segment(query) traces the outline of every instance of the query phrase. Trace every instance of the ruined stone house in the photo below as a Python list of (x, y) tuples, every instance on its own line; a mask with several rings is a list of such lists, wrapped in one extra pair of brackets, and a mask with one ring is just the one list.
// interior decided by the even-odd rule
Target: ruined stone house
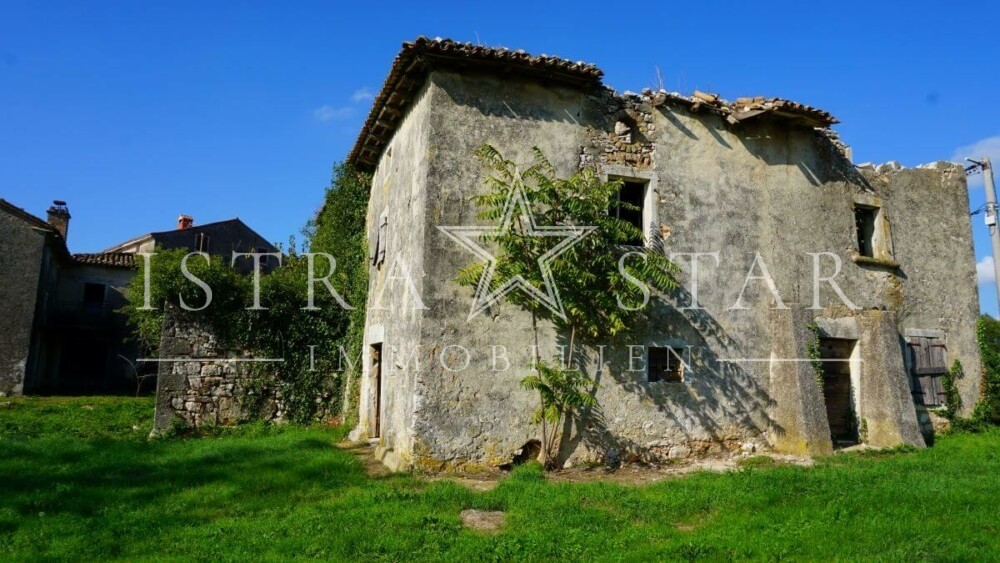
[[(636, 347), (609, 346), (600, 364), (591, 350), (583, 367), (599, 384), (600, 413), (564, 435), (562, 460), (677, 457), (750, 448), (819, 455), (846, 444), (925, 446), (931, 436), (927, 415), (942, 403), (941, 376), (958, 359), (965, 371), (956, 382), (966, 411), (977, 401), (981, 366), (974, 333), (979, 310), (965, 176), (961, 165), (943, 162), (908, 169), (895, 164), (857, 166), (830, 127), (838, 122), (826, 111), (779, 98), (741, 98), (731, 102), (709, 94), (682, 95), (663, 91), (619, 94), (602, 84), (598, 67), (548, 56), (422, 38), (402, 46), (349, 158), (353, 164), (374, 173), (367, 227), (372, 254), (357, 437), (378, 439), (380, 457), (393, 468), (472, 469), (506, 464), (539, 433), (528, 423), (538, 398), (518, 385), (531, 360), (529, 314), (508, 303), (469, 320), (472, 291), (454, 282), (458, 269), (478, 259), (440, 233), (437, 226), (481, 224), (471, 197), (483, 191), (484, 172), (471, 152), (489, 142), (509, 158), (526, 162), (537, 145), (565, 176), (586, 165), (623, 182), (621, 197), (642, 205), (634, 220), (647, 235), (640, 244), (677, 256), (683, 290), (653, 299), (655, 321)], [(761, 279), (746, 281), (758, 255), (780, 292), (783, 309)], [(698, 309), (691, 308), (691, 258), (677, 253), (719, 253), (699, 259)], [(819, 282), (818, 307), (814, 308), (814, 268), (831, 277), (836, 267), (833, 257), (842, 263), (834, 281), (853, 308), (826, 282)], [(550, 327), (543, 327), (542, 357), (558, 356), (563, 339)], [(498, 371), (490, 358), (492, 346), (504, 346), (511, 369)], [(808, 358), (818, 334), (824, 374), (819, 378)], [(733, 308), (742, 293), (745, 309)]]

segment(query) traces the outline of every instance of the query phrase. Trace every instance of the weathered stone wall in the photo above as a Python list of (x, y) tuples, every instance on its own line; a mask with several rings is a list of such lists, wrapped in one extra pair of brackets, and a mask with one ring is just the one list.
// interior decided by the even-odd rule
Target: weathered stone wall
[(45, 233), (40, 232), (21, 219), (0, 210), (0, 303), (2, 307), (0, 314), (0, 376), (0, 396), (20, 395), (24, 390), (26, 373), (29, 368), (37, 301), (41, 281), (40, 277), (45, 251)]
[[(804, 357), (807, 324), (814, 318), (856, 319), (862, 416), (867, 418), (870, 444), (923, 443), (907, 384), (901, 335), (905, 327), (946, 331), (949, 358), (962, 360), (967, 377), (959, 383), (966, 406), (973, 405), (980, 365), (973, 332), (978, 309), (966, 187), (960, 166), (943, 163), (920, 169), (854, 167), (829, 134), (771, 118), (729, 125), (719, 115), (669, 103), (655, 106), (649, 96), (618, 96), (506, 77), (433, 71), (420, 101), (382, 158), (376, 178), (391, 166), (400, 182), (375, 181), (369, 218), (371, 231), (385, 213), (398, 240), (389, 248), (386, 265), (398, 254), (411, 265), (424, 308), (370, 313), (366, 343), (379, 342), (419, 361), (384, 360), (382, 443), (402, 465), (465, 469), (504, 463), (539, 431), (528, 423), (538, 397), (519, 387), (536, 340), (529, 315), (507, 302), (468, 320), (473, 290), (454, 283), (458, 270), (476, 259), (435, 229), (442, 225), (481, 225), (472, 196), (482, 193), (484, 172), (471, 151), (488, 142), (514, 161), (529, 161), (533, 145), (542, 149), (563, 176), (591, 164), (606, 174), (648, 180), (655, 208), (647, 232), (664, 253), (718, 252), (700, 260), (699, 309), (692, 308), (691, 258), (678, 256), (683, 290), (653, 300), (653, 320), (633, 345), (691, 346), (693, 368), (682, 383), (647, 382), (645, 374), (629, 371), (629, 349), (610, 345), (600, 366), (594, 351), (584, 354), (584, 368), (596, 381), (601, 413), (581, 429), (568, 428), (562, 454), (567, 458), (604, 458), (626, 454), (673, 456), (754, 445), (804, 453), (826, 453), (831, 446), (823, 403), (810, 364), (774, 361)], [(853, 208), (857, 203), (880, 205), (891, 227), (894, 261), (859, 259)], [(813, 308), (814, 255), (820, 253), (820, 275), (831, 276), (839, 265), (838, 285), (857, 309), (847, 309), (829, 284), (820, 283), (819, 308)], [(536, 336), (542, 358), (558, 355), (566, 339), (542, 322)], [(761, 281), (751, 281), (737, 303), (758, 254), (779, 290), (780, 304)], [(356, 436), (371, 435), (364, 416), (375, 411), (375, 392), (362, 385), (362, 423)], [(496, 370), (491, 355), (502, 346), (510, 369)], [(372, 268), (372, 280), (386, 277)]]
[[(374, 174), (367, 218), (370, 242), (376, 263), (369, 262), (369, 283), (364, 346), (359, 360), (363, 363), (357, 436), (375, 436), (376, 418), (381, 420), (378, 453), (390, 467), (400, 464), (397, 453), (412, 450), (415, 398), (421, 394), (416, 388), (416, 372), (405, 366), (419, 361), (420, 327), (423, 317), (420, 302), (424, 282), (425, 258), (423, 251), (428, 233), (425, 215), (427, 190), (426, 181), (431, 125), (428, 121), (428, 109), (433, 92), (429, 86), (415, 100)], [(377, 381), (372, 369), (372, 349), (378, 345), (383, 345), (381, 368), (381, 389), (376, 393)], [(381, 397), (381, 405), (377, 408), (375, 397)], [(379, 234), (379, 226), (384, 220), (385, 227)]]
[[(251, 362), (241, 361), (251, 357), (243, 351), (225, 349), (219, 344), (212, 327), (184, 314), (172, 307), (168, 307), (165, 315), (161, 345), (153, 432), (158, 433), (176, 424), (191, 427), (234, 424), (247, 417), (241, 405), (251, 391), (244, 385), (250, 375)], [(273, 397), (264, 397), (261, 402), (263, 409), (258, 415), (265, 420), (282, 420), (281, 401)]]

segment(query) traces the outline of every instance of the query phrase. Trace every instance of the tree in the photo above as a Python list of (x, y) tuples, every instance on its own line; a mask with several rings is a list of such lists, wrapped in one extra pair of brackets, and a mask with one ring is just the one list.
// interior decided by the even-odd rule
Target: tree
[[(554, 167), (537, 147), (533, 148), (534, 160), (523, 170), (489, 144), (475, 151), (475, 155), (490, 174), (484, 181), (487, 192), (474, 198), (480, 220), (498, 220), (504, 217), (510, 199), (522, 192), (538, 225), (594, 227), (591, 233), (550, 262), (551, 282), (557, 287), (563, 307), (562, 315), (522, 292), (510, 292), (506, 299), (531, 313), (533, 334), (538, 341), (538, 319), (549, 319), (568, 341), (568, 356), (555, 365), (542, 361), (537, 352), (531, 367), (537, 374), (525, 377), (520, 384), (539, 393), (539, 407), (531, 421), (541, 426), (541, 461), (547, 465), (559, 449), (559, 429), (569, 417), (578, 419), (585, 409), (596, 406), (594, 382), (574, 366), (575, 348), (616, 339), (633, 331), (647, 316), (649, 294), (644, 292), (646, 285), (657, 291), (675, 290), (677, 267), (665, 255), (651, 248), (626, 246), (629, 241), (643, 238), (640, 229), (608, 212), (614, 206), (637, 212), (638, 207), (617, 199), (623, 183), (602, 180), (592, 168), (581, 169), (568, 178), (559, 178)], [(517, 217), (513, 228), (485, 238), (495, 245), (495, 271), (488, 288), (492, 291), (518, 276), (542, 292), (547, 287), (538, 260), (553, 247), (552, 239), (529, 235), (523, 217)], [(487, 264), (476, 263), (460, 270), (457, 281), (464, 286), (478, 285)]]

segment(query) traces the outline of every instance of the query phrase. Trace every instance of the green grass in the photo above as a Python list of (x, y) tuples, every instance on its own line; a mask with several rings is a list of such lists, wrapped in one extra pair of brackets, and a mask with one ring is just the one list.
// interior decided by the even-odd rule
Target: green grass
[[(604, 559), (773, 558), (997, 559), (1000, 549), (1000, 432), (944, 437), (930, 450), (834, 456), (811, 468), (768, 465), (758, 460), (731, 474), (698, 474), (641, 488), (599, 483), (555, 484), (547, 482), (537, 467), (522, 467), (490, 492), (474, 492), (447, 481), (428, 482), (407, 474), (369, 478), (355, 457), (332, 446), (345, 435), (343, 429), (249, 426), (200, 438), (146, 440), (153, 403), (148, 399), (32, 399), (0, 400), (0, 558), (242, 559), (307, 557), (331, 559)], [(507, 510), (507, 525), (498, 537), (463, 530), (458, 513), (465, 508)]]

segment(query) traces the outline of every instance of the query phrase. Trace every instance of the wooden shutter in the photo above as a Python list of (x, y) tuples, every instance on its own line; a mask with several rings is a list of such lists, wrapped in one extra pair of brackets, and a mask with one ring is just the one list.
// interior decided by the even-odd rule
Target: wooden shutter
[(376, 265), (378, 266), (384, 263), (387, 243), (387, 230), (388, 220), (387, 213), (384, 213), (380, 220), (378, 235), (378, 251), (376, 259)]
[(386, 250), (386, 241), (388, 218), (386, 210), (380, 217), (374, 235), (374, 239), (370, 247), (370, 255), (369, 257), (371, 265), (378, 266), (384, 262)]
[(912, 354), (912, 368), (911, 389), (915, 403), (930, 406), (937, 406), (945, 403), (945, 395), (940, 376), (947, 372), (945, 345), (941, 339), (925, 337), (911, 337), (909, 343)]

